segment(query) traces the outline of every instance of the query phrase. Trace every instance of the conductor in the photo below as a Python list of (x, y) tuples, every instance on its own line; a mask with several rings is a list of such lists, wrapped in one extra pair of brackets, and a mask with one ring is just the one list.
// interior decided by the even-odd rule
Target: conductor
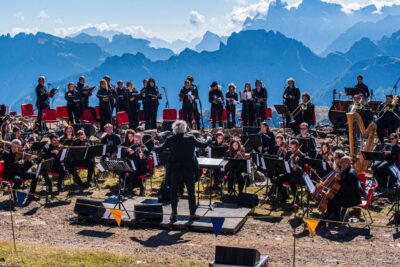
[(170, 217), (170, 222), (175, 222), (177, 219), (177, 210), (179, 186), (183, 181), (185, 185), (188, 193), (188, 197), (190, 214), (190, 220), (195, 220), (199, 217), (195, 215), (196, 211), (195, 196), (195, 163), (196, 165), (195, 147), (204, 148), (210, 145), (212, 140), (210, 136), (208, 136), (206, 141), (203, 142), (196, 139), (194, 136), (186, 134), (187, 128), (187, 122), (180, 120), (173, 122), (172, 128), (174, 134), (166, 139), (166, 141), (161, 145), (154, 148), (158, 151), (165, 149), (169, 149), (170, 152), (168, 157), (167, 166), (171, 171), (171, 203), (172, 213)]

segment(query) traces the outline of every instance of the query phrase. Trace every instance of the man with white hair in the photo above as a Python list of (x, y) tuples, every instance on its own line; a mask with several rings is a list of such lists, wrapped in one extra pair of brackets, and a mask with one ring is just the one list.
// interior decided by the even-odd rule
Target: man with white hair
[[(4, 179), (8, 180), (13, 182), (13, 189), (15, 190), (20, 188), (23, 180), (31, 180), (30, 194), (27, 200), (38, 200), (33, 194), (35, 193), (37, 182), (36, 174), (28, 171), (33, 165), (31, 161), (23, 158), (23, 154), (21, 151), (21, 141), (17, 139), (11, 140), (11, 147), (10, 151), (5, 150), (3, 153), (4, 167)], [(16, 200), (16, 195), (14, 190), (13, 193), (14, 200)]]
[(171, 222), (176, 222), (179, 185), (183, 182), (185, 184), (188, 194), (189, 208), (191, 217), (189, 218), (192, 220), (197, 219), (196, 213), (195, 194), (195, 177), (194, 173), (196, 160), (195, 151), (195, 147), (204, 148), (210, 145), (212, 140), (209, 135), (205, 142), (197, 140), (194, 136), (185, 134), (187, 130), (187, 125), (185, 121), (179, 120), (173, 123), (172, 127), (174, 135), (168, 137), (164, 143), (156, 148), (156, 150), (170, 149), (168, 150), (170, 151), (167, 163), (167, 167), (171, 172), (171, 203), (172, 213), (170, 218)]

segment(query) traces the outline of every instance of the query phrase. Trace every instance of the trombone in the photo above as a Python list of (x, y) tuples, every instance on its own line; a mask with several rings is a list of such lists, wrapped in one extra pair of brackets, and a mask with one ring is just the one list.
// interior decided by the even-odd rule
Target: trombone
[(311, 103), (311, 99), (306, 102), (300, 104), (290, 113), (289, 114), (289, 115), (291, 119), (290, 118), (290, 123), (295, 123), (295, 119), (294, 119), (300, 112), (301, 111), (306, 111), (308, 108), (308, 104)]

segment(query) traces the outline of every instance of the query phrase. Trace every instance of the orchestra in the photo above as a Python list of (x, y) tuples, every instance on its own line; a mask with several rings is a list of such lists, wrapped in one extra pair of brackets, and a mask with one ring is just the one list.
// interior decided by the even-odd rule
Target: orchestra
[[(38, 115), (36, 131), (25, 132), (18, 126), (2, 125), (2, 145), (1, 158), (4, 162), (4, 178), (10, 181), (14, 190), (19, 190), (26, 179), (30, 182), (30, 200), (36, 200), (36, 187), (39, 177), (31, 171), (35, 161), (53, 159), (52, 172), (56, 174), (57, 191), (53, 192), (52, 177), (48, 174), (43, 175), (49, 194), (54, 195), (64, 191), (63, 182), (69, 174), (80, 191), (89, 190), (98, 164), (117, 159), (129, 163), (132, 169), (118, 174), (124, 177), (123, 194), (132, 195), (138, 188), (140, 197), (146, 195), (145, 179), (152, 173), (154, 165), (165, 167), (164, 184), (170, 188), (172, 210), (171, 221), (176, 221), (178, 201), (186, 188), (191, 218), (196, 219), (195, 183), (205, 172), (199, 167), (198, 156), (227, 161), (242, 160), (249, 164), (248, 171), (240, 171), (235, 168), (219, 168), (210, 172), (211, 190), (220, 189), (233, 197), (243, 193), (250, 182), (253, 168), (263, 173), (276, 186), (281, 202), (285, 203), (290, 199), (293, 204), (303, 205), (301, 193), (306, 184), (304, 176), (310, 175), (317, 189), (310, 195), (325, 219), (340, 220), (340, 209), (360, 204), (362, 195), (358, 183), (358, 167), (359, 157), (347, 152), (347, 147), (338, 145), (334, 147), (332, 143), (316, 135), (315, 107), (310, 94), (299, 90), (296, 86), (294, 78), (289, 78), (283, 93), (283, 103), (287, 110), (281, 124), (288, 132), (280, 128), (271, 128), (276, 123), (265, 120), (268, 101), (267, 90), (260, 79), (256, 80), (254, 90), (248, 82), (241, 93), (237, 93), (235, 83), (229, 83), (225, 95), (217, 80), (211, 83), (208, 95), (211, 129), (200, 128), (202, 113), (198, 89), (192, 76), (187, 76), (178, 94), (179, 99), (182, 103), (183, 120), (173, 122), (172, 131), (160, 132), (157, 123), (157, 115), (161, 97), (155, 78), (144, 79), (141, 91), (135, 88), (133, 82), (118, 80), (117, 86), (111, 85), (111, 78), (106, 75), (99, 82), (97, 93), (99, 112), (99, 127), (93, 135), (87, 137), (83, 128), (74, 130), (84, 110), (88, 109), (97, 118), (96, 110), (90, 106), (90, 99), (95, 89), (86, 84), (85, 76), (81, 76), (77, 84), (69, 82), (64, 95), (69, 121), (63, 122), (61, 128), (47, 133), (41, 132), (46, 129), (41, 116), (50, 106), (50, 99), (57, 90), (48, 91), (44, 76), (40, 76), (36, 88), (36, 104)], [(371, 170), (380, 188), (394, 188), (398, 178), (392, 169), (400, 166), (400, 149), (398, 144), (399, 98), (388, 93), (385, 102), (380, 104), (373, 120), (362, 120), (366, 129), (376, 123), (378, 140), (383, 146), (379, 151), (384, 154), (384, 160), (374, 161)], [(370, 92), (359, 75), (357, 86), (359, 93), (350, 97), (353, 104), (344, 111), (347, 115), (369, 109), (368, 100)], [(64, 152), (75, 147), (91, 148), (102, 145), (102, 153), (97, 152), (79, 159), (63, 156)], [(285, 163), (285, 170), (276, 173), (260, 163), (260, 159), (267, 156)], [(116, 124), (113, 118), (115, 112), (126, 112), (129, 120), (127, 129)], [(33, 143), (39, 143), (44, 140), (48, 143), (36, 150), (41, 154), (39, 158), (33, 152)], [(323, 166), (315, 172), (309, 162), (319, 162)], [(87, 170), (87, 178), (84, 184), (80, 174), (82, 168)], [(166, 162), (160, 164), (160, 153), (168, 153)], [(252, 129), (254, 134), (248, 134), (240, 127)], [(139, 119), (143, 110), (144, 116), (144, 128)], [(349, 123), (349, 134), (353, 129), (353, 123)], [(363, 134), (355, 134), (356, 138), (365, 138)], [(360, 151), (366, 148), (360, 141)], [(246, 144), (241, 138), (248, 137)], [(238, 111), (242, 115), (236, 120)], [(385, 143), (387, 136), (389, 144)]]

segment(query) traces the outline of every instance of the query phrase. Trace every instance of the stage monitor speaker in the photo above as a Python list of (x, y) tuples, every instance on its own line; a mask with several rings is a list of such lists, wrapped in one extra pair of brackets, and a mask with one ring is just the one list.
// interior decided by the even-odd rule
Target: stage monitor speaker
[(75, 204), (74, 211), (78, 216), (79, 218), (83, 218), (96, 220), (100, 220), (101, 218), (104, 214), (106, 210), (104, 206), (103, 205), (102, 201), (100, 201), (89, 199), (79, 199), (78, 197)]
[(258, 134), (260, 132), (260, 128), (258, 127), (249, 127), (245, 126), (244, 128), (243, 126), (243, 135), (250, 134)]
[(158, 204), (139, 204), (134, 206), (134, 210), (135, 218), (136, 223), (150, 223), (148, 222), (155, 223), (161, 223), (163, 219), (163, 208), (161, 203), (156, 203)]
[(255, 266), (260, 260), (260, 254), (257, 249), (245, 248), (230, 247), (222, 246), (216, 246), (215, 255), (215, 259), (214, 263), (217, 264), (231, 265), (244, 266)]
[(256, 207), (259, 203), (258, 195), (254, 194), (244, 193), (240, 193), (237, 197), (237, 204), (240, 206), (251, 208), (252, 208)]
[(73, 124), (73, 126), (75, 133), (79, 130), (83, 129), (85, 133), (86, 136), (89, 137), (95, 134), (96, 132), (96, 130), (93, 124)]

